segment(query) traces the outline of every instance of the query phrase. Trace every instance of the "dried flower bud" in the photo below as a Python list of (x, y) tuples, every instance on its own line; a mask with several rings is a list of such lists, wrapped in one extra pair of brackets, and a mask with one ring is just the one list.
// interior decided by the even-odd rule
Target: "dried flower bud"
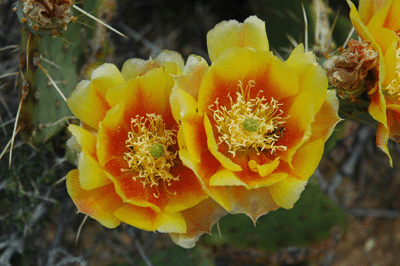
[(326, 69), (329, 81), (331, 84), (341, 91), (338, 95), (347, 96), (351, 99), (355, 99), (361, 95), (365, 91), (373, 88), (378, 79), (378, 76), (376, 68), (378, 61), (378, 54), (369, 43), (365, 42), (362, 43), (352, 39), (348, 43), (348, 48), (340, 55), (328, 60), (324, 64), (324, 68)]
[(37, 35), (54, 35), (54, 31), (67, 30), (67, 25), (71, 20), (72, 13), (71, 8), (74, 3), (74, 0), (27, 0), (25, 1), (17, 1), (16, 6), (16, 10), (17, 14), (20, 19), (29, 22), (23, 26), (27, 28)]

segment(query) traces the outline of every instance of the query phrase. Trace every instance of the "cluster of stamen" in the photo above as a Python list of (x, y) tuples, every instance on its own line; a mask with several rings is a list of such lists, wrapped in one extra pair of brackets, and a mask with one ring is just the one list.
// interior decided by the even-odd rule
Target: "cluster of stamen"
[(255, 98), (250, 99), (250, 91), (255, 85), (255, 81), (250, 80), (244, 90), (241, 80), (238, 84), (238, 92), (236, 92), (236, 100), (235, 102), (229, 94), (230, 106), (220, 106), (217, 98), (214, 104), (208, 107), (212, 112), (216, 127), (220, 133), (218, 137), (219, 141), (218, 145), (224, 142), (228, 145), (229, 149), (228, 151), (235, 156), (237, 150), (245, 150), (253, 148), (260, 154), (260, 151), (268, 150), (273, 154), (278, 150), (286, 150), (286, 146), (275, 144), (282, 136), (285, 130), (284, 126), (288, 117), (283, 117), (283, 112), (280, 108), (281, 104), (272, 98), (269, 102), (263, 96), (260, 98), (261, 89)]
[(171, 175), (169, 171), (171, 167), (173, 167), (177, 152), (171, 151), (173, 146), (176, 142), (176, 130), (165, 130), (165, 124), (161, 116), (154, 114), (146, 114), (147, 118), (137, 116), (131, 119), (131, 132), (128, 133), (128, 138), (126, 141), (127, 147), (129, 151), (125, 154), (124, 158), (128, 163), (128, 169), (120, 169), (124, 172), (132, 171), (137, 173), (137, 176), (134, 176), (133, 179), (140, 178), (143, 185), (158, 186), (161, 181), (162, 181), (164, 185), (170, 185), (171, 180), (177, 180), (180, 178)]
[(383, 91), (384, 95), (391, 97), (398, 98), (400, 98), (400, 47), (398, 47), (396, 53), (396, 77), (392, 80), (390, 84), (385, 87), (382, 91)]

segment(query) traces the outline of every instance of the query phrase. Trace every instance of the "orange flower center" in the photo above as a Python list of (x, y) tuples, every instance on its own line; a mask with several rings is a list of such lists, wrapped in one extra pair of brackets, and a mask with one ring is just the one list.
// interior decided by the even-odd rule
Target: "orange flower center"
[(164, 122), (161, 115), (151, 114), (146, 114), (146, 118), (137, 116), (131, 120), (131, 132), (128, 133), (128, 138), (126, 142), (129, 151), (125, 154), (124, 158), (128, 163), (128, 169), (120, 169), (124, 172), (136, 172), (139, 174), (132, 179), (140, 178), (143, 185), (158, 186), (161, 181), (170, 185), (171, 180), (178, 180), (180, 177), (175, 177), (169, 173), (170, 168), (174, 166), (174, 161), (177, 155), (177, 152), (173, 152), (173, 145), (176, 144), (176, 130), (166, 130)]
[(383, 92), (385, 96), (397, 98), (400, 98), (400, 49), (399, 44), (400, 46), (400, 41), (396, 52), (396, 78), (391, 81), (386, 87), (382, 89), (382, 93)]
[(219, 132), (219, 144), (226, 143), (229, 148), (229, 152), (235, 156), (237, 150), (242, 150), (255, 149), (259, 155), (261, 150), (269, 150), (272, 154), (277, 150), (286, 150), (286, 146), (275, 144), (282, 136), (285, 130), (285, 125), (287, 117), (282, 116), (284, 112), (280, 108), (281, 104), (272, 98), (269, 102), (263, 97), (260, 98), (261, 89), (256, 98), (250, 98), (250, 92), (251, 88), (255, 87), (255, 80), (250, 80), (244, 90), (241, 80), (238, 84), (238, 92), (236, 92), (236, 100), (235, 102), (229, 94), (230, 103), (230, 107), (220, 106), (217, 98), (214, 104), (209, 107), (213, 114), (214, 121)]

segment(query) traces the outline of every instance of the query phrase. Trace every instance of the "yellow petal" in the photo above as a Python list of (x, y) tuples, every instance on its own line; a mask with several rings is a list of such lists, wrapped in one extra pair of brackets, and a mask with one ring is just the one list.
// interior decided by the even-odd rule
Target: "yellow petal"
[(180, 127), (177, 134), (177, 138), (179, 150), (184, 149), (185, 149), (186, 146), (183, 134), (183, 131), (181, 127)]
[(385, 25), (384, 24), (385, 27), (390, 29), (395, 32), (398, 32), (400, 29), (400, 21), (398, 13), (399, 15), (400, 13), (400, 1), (396, 0), (393, 0), (390, 8), (386, 18)]
[(165, 186), (163, 190), (164, 193), (158, 198), (161, 198), (163, 195), (167, 202), (163, 210), (166, 212), (171, 213), (175, 213), (192, 207), (196, 205), (203, 200), (209, 197), (206, 193), (203, 188), (202, 182), (198, 178), (194, 172), (186, 167), (180, 161), (179, 165), (175, 165), (173, 169), (171, 170), (171, 174), (178, 176), (179, 174), (179, 181), (172, 182), (170, 186)]
[(380, 123), (381, 123), (387, 127), (386, 108), (386, 101), (383, 94), (381, 88), (370, 95), (371, 102), (370, 103), (368, 110), (370, 114), (374, 119)]
[(177, 76), (182, 75), (182, 69), (180, 69), (176, 63), (172, 62), (165, 62), (163, 67), (165, 75), (166, 83), (166, 88), (170, 88), (169, 89), (173, 88), (175, 84), (175, 80), (174, 77)]
[[(164, 211), (170, 213), (175, 213), (190, 208), (194, 206), (203, 200), (210, 196), (205, 192), (201, 183), (197, 178), (193, 172), (192, 176), (185, 172), (192, 172), (190, 169), (185, 168), (185, 169), (180, 171), (185, 175), (181, 177), (183, 180), (184, 176), (187, 180), (184, 180), (182, 184), (177, 184), (175, 186), (180, 186), (179, 190), (173, 187), (175, 184), (172, 184), (172, 187), (167, 188), (171, 193), (167, 193), (168, 199), (168, 204), (165, 206)], [(178, 192), (175, 194), (171, 192)]]
[(320, 139), (312, 142), (308, 142), (300, 147), (296, 152), (292, 159), (293, 173), (298, 177), (303, 180), (308, 180), (314, 172), (318, 165), (322, 157), (324, 149), (324, 141)]
[[(376, 41), (377, 45), (378, 45), (382, 52), (386, 57), (387, 50), (393, 45), (395, 50), (398, 43), (399, 39), (399, 38), (396, 34), (396, 33), (386, 28), (379, 28), (374, 31), (371, 31), (371, 33), (374, 37)], [(396, 60), (396, 56), (391, 59)]]
[(377, 130), (376, 143), (379, 148), (387, 154), (390, 160), (392, 166), (392, 160), (387, 147), (387, 144), (389, 136), (389, 130), (387, 118), (386, 107), (386, 101), (382, 93), (381, 89), (380, 89), (369, 95), (371, 100), (368, 110), (370, 114), (375, 120), (379, 122)]
[[(390, 0), (388, 1), (376, 1), (375, 3), (381, 2), (375, 7), (375, 11), (373, 16), (369, 22), (367, 24), (364, 20), (364, 22), (367, 26), (367, 27), (370, 31), (374, 31), (379, 28), (383, 27), (386, 20), (388, 20), (388, 16), (389, 10), (393, 1), (394, 0)], [(398, 14), (395, 15), (398, 16)]]
[(386, 29), (382, 29), (382, 33), (381, 35), (382, 39), (385, 39), (386, 49), (382, 49), (385, 54), (384, 56), (385, 58), (386, 75), (385, 80), (380, 80), (381, 84), (386, 85), (390, 84), (394, 79), (398, 78), (397, 68), (396, 67), (400, 62), (397, 62), (398, 59), (397, 54), (397, 47), (399, 40), (399, 38), (392, 32), (388, 32), (388, 30)]
[(114, 64), (104, 64), (96, 68), (92, 73), (92, 77), (91, 81), (84, 80), (80, 82), (67, 100), (67, 103), (73, 113), (81, 120), (93, 128), (98, 129), (98, 124), (102, 119), (109, 108), (109, 106), (105, 100), (105, 95), (108, 89), (124, 82), (122, 75)]
[[(380, 3), (374, 0), (360, 0), (359, 3), (358, 10), (361, 18), (364, 23), (367, 24), (371, 19), (375, 13), (376, 11), (376, 3)], [(381, 3), (384, 3), (384, 1), (381, 1)]]
[(133, 79), (144, 74), (150, 70), (157, 67), (161, 67), (156, 63), (155, 63), (153, 59), (146, 60), (137, 58), (133, 58), (125, 61), (122, 68), (121, 72), (123, 76), (126, 81)]
[(109, 107), (105, 101), (100, 93), (97, 93), (97, 88), (90, 81), (84, 80), (77, 84), (76, 88), (67, 100), (67, 104), (75, 116), (85, 123), (94, 128), (98, 130), (98, 124), (103, 118)]
[[(192, 159), (188, 151), (182, 148), (179, 152), (179, 156), (185, 166), (189, 167), (190, 169), (194, 171), (207, 194), (221, 206), (228, 211), (232, 210), (231, 209), (228, 196), (227, 187), (216, 187), (210, 186), (207, 177), (208, 175), (212, 175), (208, 171), (207, 165), (201, 164)], [(203, 181), (207, 179), (207, 182)]]
[(120, 84), (124, 83), (125, 81), (122, 75), (116, 66), (112, 64), (107, 64), (107, 63), (100, 66), (93, 71), (91, 75), (91, 85), (96, 88), (96, 93), (101, 95), (101, 99), (104, 100), (105, 95), (108, 89), (109, 89)]
[(260, 175), (260, 176), (264, 177), (270, 174), (271, 173), (278, 167), (280, 158), (278, 157), (276, 157), (272, 163), (265, 164), (261, 165), (258, 166), (258, 172)]
[(138, 79), (131, 79), (126, 82), (110, 89), (108, 91), (106, 95), (106, 99), (110, 106), (114, 107), (116, 105), (120, 102), (125, 102), (130, 100), (126, 99), (132, 97), (131, 94), (132, 94), (136, 97), (138, 97), (137, 87), (139, 82)]
[(196, 113), (185, 116), (182, 120), (182, 124), (181, 127), (184, 137), (187, 149), (193, 158), (198, 162), (200, 162), (201, 153), (205, 146), (204, 132), (203, 123), (203, 119)]
[(156, 224), (157, 231), (164, 233), (186, 233), (187, 229), (186, 223), (184, 219), (182, 214), (180, 212), (170, 213), (162, 212), (157, 215)]
[(393, 164), (393, 162), (388, 149), (387, 145), (389, 138), (399, 143), (400, 125), (400, 105), (396, 102), (395, 104), (387, 103), (387, 128), (385, 125), (381, 124), (378, 125), (376, 137), (376, 143), (379, 148), (386, 153), (389, 158), (391, 167)]
[(91, 80), (93, 80), (100, 79), (103, 83), (99, 84), (101, 89), (106, 90), (111, 87), (122, 83), (125, 82), (125, 81), (122, 75), (116, 66), (112, 64), (106, 63), (93, 70), (93, 71), (91, 75)]
[(286, 130), (284, 135), (281, 141), (280, 145), (285, 145), (288, 149), (282, 155), (281, 159), (285, 161), (290, 164), (293, 155), (298, 147), (299, 147), (309, 139), (311, 135), (311, 124), (314, 120), (314, 109), (313, 104), (311, 99), (307, 93), (301, 93), (295, 100), (289, 110), (288, 113), (289, 116), (286, 123)]
[(115, 211), (115, 216), (122, 221), (137, 228), (144, 230), (151, 231), (155, 231), (157, 228), (155, 223), (157, 215), (152, 209), (143, 207), (139, 207), (128, 203), (122, 207)]
[(162, 65), (164, 70), (166, 82), (166, 88), (168, 89), (167, 94), (168, 95), (175, 84), (175, 80), (174, 77), (182, 75), (182, 72), (184, 68), (184, 61), (180, 53), (172, 51), (167, 50), (163, 50), (155, 59), (154, 61), (159, 64)]
[(273, 173), (266, 176), (264, 180), (258, 180), (255, 182), (253, 182), (247, 186), (245, 187), (248, 189), (255, 189), (270, 186), (287, 178), (288, 174), (286, 173), (281, 172), (279, 173)]
[(387, 145), (389, 138), (389, 132), (388, 128), (384, 125), (380, 123), (381, 124), (378, 124), (376, 135), (376, 145), (388, 156), (391, 167), (393, 166), (393, 162), (388, 149)]
[(280, 161), (280, 157), (276, 157), (272, 162), (266, 163), (262, 165), (259, 165), (256, 161), (252, 159), (248, 161), (248, 167), (254, 172), (258, 172), (261, 177), (266, 177), (266, 179), (265, 180), (260, 182), (260, 179), (247, 181), (252, 183), (248, 184), (247, 188), (256, 188), (275, 183), (281, 180), (286, 177), (279, 178), (279, 174), (271, 174), (279, 165)]
[(289, 117), (288, 120), (292, 120), (293, 121), (288, 121), (287, 124), (297, 124), (299, 129), (302, 130), (299, 132), (304, 132), (307, 127), (314, 121), (313, 103), (311, 99), (308, 94), (304, 93), (302, 93), (297, 97), (291, 106), (288, 112)]
[(106, 97), (111, 106), (114, 106), (120, 102), (123, 102), (129, 112), (133, 114), (142, 109), (145, 108), (147, 113), (156, 113), (161, 114), (167, 110), (165, 106), (169, 106), (169, 98), (172, 87), (167, 87), (166, 75), (162, 67), (152, 69), (143, 75), (129, 81), (119, 86), (113, 88), (108, 91)]
[(327, 90), (328, 85), (328, 81), (325, 70), (320, 66), (317, 63), (315, 55), (311, 52), (304, 52), (304, 48), (302, 44), (296, 47), (291, 54), (286, 62), (296, 73), (299, 79), (299, 87), (300, 93), (307, 93), (310, 97), (313, 102), (314, 108), (314, 113), (317, 113), (321, 107), (325, 99), (325, 95)]
[(222, 52), (231, 47), (250, 47), (256, 50), (263, 51), (268, 51), (269, 47), (268, 41), (265, 28), (265, 22), (259, 19), (255, 16), (251, 16), (241, 23), (235, 20), (223, 21), (218, 24), (211, 30), (207, 33), (207, 43), (208, 51), (211, 61), (214, 62)]
[(67, 191), (80, 212), (84, 213), (97, 220), (103, 225), (108, 228), (115, 228), (120, 224), (121, 220), (116, 217), (114, 213), (117, 209), (123, 206), (123, 202), (114, 189), (113, 184), (111, 184), (91, 190), (85, 190), (81, 188), (79, 180), (79, 170), (73, 170), (68, 173), (66, 181)]
[(182, 71), (184, 63), (182, 56), (176, 52), (167, 50), (163, 50), (155, 59), (150, 58), (149, 60), (145, 60), (136, 58), (128, 59), (124, 64), (121, 71), (124, 78), (127, 81), (143, 75), (155, 68), (165, 67), (174, 72), (165, 71), (174, 75), (179, 75)]
[(230, 159), (226, 156), (220, 152), (218, 150), (218, 146), (215, 139), (211, 123), (210, 122), (207, 115), (204, 115), (204, 123), (207, 136), (207, 144), (210, 151), (221, 164), (223, 167), (229, 170), (234, 171), (239, 171), (244, 170), (237, 164), (236, 164)]
[(133, 179), (129, 174), (122, 176), (117, 177), (113, 176), (107, 172), (105, 172), (109, 179), (113, 181), (116, 193), (118, 194), (125, 203), (130, 203), (126, 205), (132, 205), (143, 208), (147, 208), (152, 210), (152, 212), (159, 213), (161, 212), (161, 208), (157, 204), (157, 199), (154, 195), (152, 191), (156, 190), (144, 187), (142, 183)]
[(200, 160), (201, 151), (204, 147), (202, 146), (203, 142), (201, 138), (202, 138), (203, 126), (202, 124), (203, 120), (197, 112), (197, 103), (193, 97), (187, 92), (177, 88), (172, 91), (170, 98), (170, 102), (173, 115), (175, 120), (181, 125), (178, 135), (183, 137), (183, 143), (178, 137), (179, 144), (180, 146), (185, 145), (187, 149), (191, 155), (195, 160), (199, 162)]
[(341, 121), (340, 117), (338, 116), (339, 106), (339, 101), (336, 95), (336, 90), (328, 90), (326, 96), (325, 101), (322, 106), (318, 113), (316, 114), (314, 123), (312, 123), (312, 135), (310, 141), (318, 139), (322, 139), (325, 143), (332, 133), (337, 123)]
[(277, 205), (286, 209), (291, 209), (300, 197), (300, 196), (306, 185), (307, 181), (300, 180), (294, 177), (288, 176), (286, 179), (273, 185), (268, 187), (271, 194)]
[(226, 169), (222, 169), (218, 171), (210, 178), (209, 183), (210, 186), (246, 186), (247, 184), (240, 180), (232, 171)]
[(230, 201), (232, 205), (232, 213), (235, 214), (240, 213), (244, 213), (252, 219), (255, 225), (258, 218), (263, 215), (271, 211), (278, 209), (279, 207), (275, 202), (268, 188), (268, 187), (261, 188), (248, 190), (244, 187), (231, 187), (229, 191), (229, 195)]
[(81, 152), (78, 159), (78, 164), (79, 176), (80, 184), (83, 189), (88, 190), (94, 189), (111, 183), (111, 181), (106, 175), (96, 159), (84, 152)]
[(350, 18), (354, 27), (356, 30), (359, 36), (364, 40), (366, 40), (372, 42), (372, 46), (376, 49), (376, 45), (374, 45), (375, 41), (369, 30), (366, 25), (360, 17), (359, 12), (358, 14), (357, 9), (353, 3), (349, 0), (347, 0), (347, 2), (350, 7)]
[(83, 150), (93, 156), (95, 156), (96, 152), (96, 137), (92, 134), (84, 129), (78, 126), (72, 124), (68, 126), (68, 129), (75, 138), (76, 141), (81, 148)]
[(108, 161), (112, 159), (116, 155), (120, 154), (122, 156), (126, 150), (126, 146), (125, 142), (129, 135), (124, 135), (125, 129), (121, 127), (124, 123), (124, 105), (122, 102), (117, 105), (108, 111), (103, 121), (101, 122), (97, 137), (97, 156), (100, 166), (104, 167)]
[(209, 68), (208, 64), (202, 57), (194, 55), (190, 55), (187, 61), (182, 75), (175, 77), (176, 87), (181, 89), (189, 93), (193, 98), (197, 100), (200, 86), (204, 76)]
[(181, 121), (184, 116), (191, 114), (196, 114), (197, 112), (197, 103), (193, 96), (191, 95), (187, 92), (183, 90), (176, 87), (175, 87), (171, 93), (170, 97), (170, 101), (172, 113), (174, 117), (174, 118), (177, 122)]
[[(160, 64), (160, 65), (164, 65), (168, 62), (171, 62), (175, 64), (179, 70), (178, 72), (182, 72), (182, 71), (184, 68), (184, 61), (180, 53), (173, 51), (168, 50), (164, 50), (153, 60), (156, 62)], [(175, 73), (167, 72), (175, 75), (179, 75), (179, 73)]]

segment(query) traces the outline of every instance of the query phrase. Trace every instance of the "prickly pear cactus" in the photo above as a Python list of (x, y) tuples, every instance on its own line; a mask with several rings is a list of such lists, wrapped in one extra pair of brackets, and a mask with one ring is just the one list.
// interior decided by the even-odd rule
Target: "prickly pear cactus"
[[(45, 37), (38, 39), (30, 33), (24, 32), (21, 42), (20, 65), (22, 75), (21, 97), (24, 97), (22, 104), (19, 123), (22, 129), (21, 134), (25, 140), (35, 145), (41, 143), (45, 142), (54, 135), (64, 126), (65, 122), (56, 122), (71, 114), (68, 107), (62, 98), (52, 85), (44, 71), (38, 67), (38, 63), (45, 69), (66, 97), (71, 93), (75, 86), (77, 81), (76, 64), (74, 61), (74, 54), (80, 53), (75, 49), (70, 49), (69, 44), (65, 44), (63, 40), (59, 38)], [(47, 59), (45, 62), (43, 58)]]
[[(70, 116), (71, 112), (65, 102), (65, 98), (69, 96), (76, 86), (81, 69), (87, 59), (84, 53), (87, 49), (87, 45), (91, 42), (96, 42), (96, 28), (77, 23), (77, 19), (73, 15), (72, 7), (73, 1), (61, 0), (48, 1), (26, 0), (17, 2), (15, 10), (23, 26), (20, 49), (20, 94), (22, 103), (18, 125), (23, 140), (35, 145), (42, 144), (55, 135), (64, 127), (66, 122), (64, 118)], [(92, 11), (94, 7), (101, 7), (102, 0), (88, 1), (89, 11)], [(100, 64), (105, 60), (105, 56), (96, 58), (96, 63)], [(59, 88), (63, 96), (56, 90), (55, 85)], [(106, 55), (109, 49), (102, 49)], [(99, 43), (108, 43), (105, 39)], [(103, 34), (102, 38), (106, 39), (107, 35)]]
[(250, 218), (244, 215), (232, 215), (224, 217), (220, 220), (219, 225), (221, 232), (221, 238), (215, 227), (212, 236), (207, 235), (204, 239), (206, 243), (218, 246), (225, 244), (241, 248), (254, 248), (261, 251), (274, 252), (286, 247), (293, 246), (309, 246), (331, 237), (333, 228), (345, 231), (346, 225), (346, 214), (332, 201), (322, 193), (315, 179), (311, 178), (305, 190), (302, 194), (300, 199), (291, 210), (280, 209), (259, 218), (255, 226)]

